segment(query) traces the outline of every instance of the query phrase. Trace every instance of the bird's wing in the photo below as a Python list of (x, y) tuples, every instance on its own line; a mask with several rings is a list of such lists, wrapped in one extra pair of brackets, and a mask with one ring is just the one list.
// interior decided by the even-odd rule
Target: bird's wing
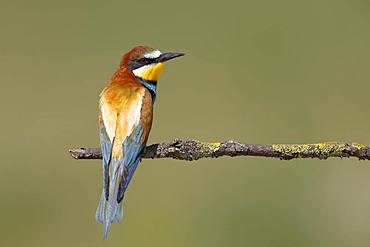
[(102, 153), (103, 167), (102, 171), (103, 175), (103, 190), (105, 193), (106, 198), (108, 198), (109, 178), (109, 165), (111, 160), (112, 152), (112, 148), (115, 135), (116, 124), (117, 114), (111, 109), (107, 105), (101, 104), (99, 112), (99, 130), (101, 149)]
[(123, 140), (122, 144), (124, 156), (124, 172), (123, 177), (118, 196), (118, 201), (121, 201), (123, 199), (124, 193), (127, 188), (138, 165), (140, 161), (142, 153), (145, 148), (147, 139), (151, 128), (152, 118), (152, 98), (150, 94), (147, 90), (144, 90), (141, 100), (140, 115), (138, 123), (134, 126), (132, 132), (128, 137)]
[(117, 199), (120, 202), (123, 198), (125, 192), (140, 161), (141, 155), (145, 147), (145, 143), (143, 143), (143, 127), (140, 122), (135, 128), (131, 135), (126, 138), (122, 144), (124, 155), (124, 171), (122, 175), (122, 179), (118, 194)]
[[(100, 132), (101, 146), (103, 158), (103, 181), (106, 198), (110, 195), (109, 188), (109, 184), (113, 182), (115, 176), (114, 173), (119, 172), (121, 177), (117, 197), (118, 201), (122, 200), (125, 191), (139, 162), (141, 154), (145, 146), (150, 127), (145, 119), (142, 121), (141, 113), (144, 99), (147, 99), (148, 91), (143, 87), (139, 88), (127, 87), (122, 91), (117, 98), (117, 92), (111, 94), (109, 90), (105, 91), (100, 100), (100, 107), (101, 117)], [(116, 100), (109, 100), (113, 98)]]

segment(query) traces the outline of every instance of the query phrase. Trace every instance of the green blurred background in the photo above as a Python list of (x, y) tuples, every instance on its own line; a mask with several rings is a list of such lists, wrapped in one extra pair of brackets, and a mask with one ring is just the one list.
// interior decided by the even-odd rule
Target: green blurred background
[(69, 157), (67, 150), (72, 147), (98, 146), (97, 119), (98, 95), (115, 70), (123, 53), (138, 44), (146, 44), (167, 51), (184, 51), (187, 55), (168, 64), (159, 83), (154, 122), (149, 142), (168, 141), (176, 137), (215, 141), (234, 139), (249, 143), (306, 143), (335, 140), (353, 141), (370, 144), (370, 96), (370, 2), (365, 0), (259, 1), (133, 1), (0, 1), (0, 70), (2, 122), (0, 188), (0, 246), (247, 246), (370, 246), (370, 163), (353, 159), (309, 160), (282, 161), (273, 159), (248, 157), (211, 159), (189, 162), (170, 160), (143, 160), (126, 196), (125, 217), (121, 223), (113, 226), (108, 241), (102, 241), (102, 226), (95, 223), (94, 216), (101, 189), (100, 161), (76, 161)]

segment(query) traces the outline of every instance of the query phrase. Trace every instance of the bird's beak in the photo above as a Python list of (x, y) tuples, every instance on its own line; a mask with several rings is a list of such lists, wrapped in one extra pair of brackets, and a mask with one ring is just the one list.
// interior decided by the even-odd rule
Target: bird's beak
[(157, 62), (161, 63), (172, 59), (178, 57), (185, 55), (185, 53), (177, 52), (166, 52), (168, 53), (163, 53), (156, 59), (156, 63)]

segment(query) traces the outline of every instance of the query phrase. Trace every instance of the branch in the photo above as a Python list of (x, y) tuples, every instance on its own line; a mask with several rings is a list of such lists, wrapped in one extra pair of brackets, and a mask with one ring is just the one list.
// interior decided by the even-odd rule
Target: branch
[[(278, 158), (284, 160), (288, 160), (296, 158), (313, 158), (326, 159), (330, 157), (356, 157), (361, 160), (370, 160), (370, 147), (366, 146), (362, 144), (346, 142), (328, 142), (313, 144), (275, 144), (271, 145), (261, 144), (244, 144), (234, 141), (230, 141), (219, 143), (214, 143), (202, 142), (195, 140), (186, 140), (176, 139), (170, 142), (154, 144), (147, 146), (141, 158), (169, 158), (192, 161), (202, 158), (215, 158), (223, 156), (257, 156)], [(76, 159), (101, 159), (102, 157), (100, 148), (78, 148), (69, 150), (70, 155)]]

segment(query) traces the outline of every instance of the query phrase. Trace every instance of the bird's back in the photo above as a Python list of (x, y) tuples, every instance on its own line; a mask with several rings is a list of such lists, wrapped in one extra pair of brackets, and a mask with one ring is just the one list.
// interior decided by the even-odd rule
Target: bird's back
[(98, 207), (96, 217), (97, 221), (105, 224), (104, 236), (106, 236), (111, 223), (119, 221), (122, 216), (122, 201), (128, 185), (139, 162), (147, 141), (152, 122), (152, 117), (153, 103), (151, 94), (136, 78), (128, 76), (122, 76), (120, 77), (113, 77), (111, 81), (103, 91), (100, 98), (99, 124), (100, 128), (100, 135), (103, 160), (103, 184), (104, 182), (102, 197)]

